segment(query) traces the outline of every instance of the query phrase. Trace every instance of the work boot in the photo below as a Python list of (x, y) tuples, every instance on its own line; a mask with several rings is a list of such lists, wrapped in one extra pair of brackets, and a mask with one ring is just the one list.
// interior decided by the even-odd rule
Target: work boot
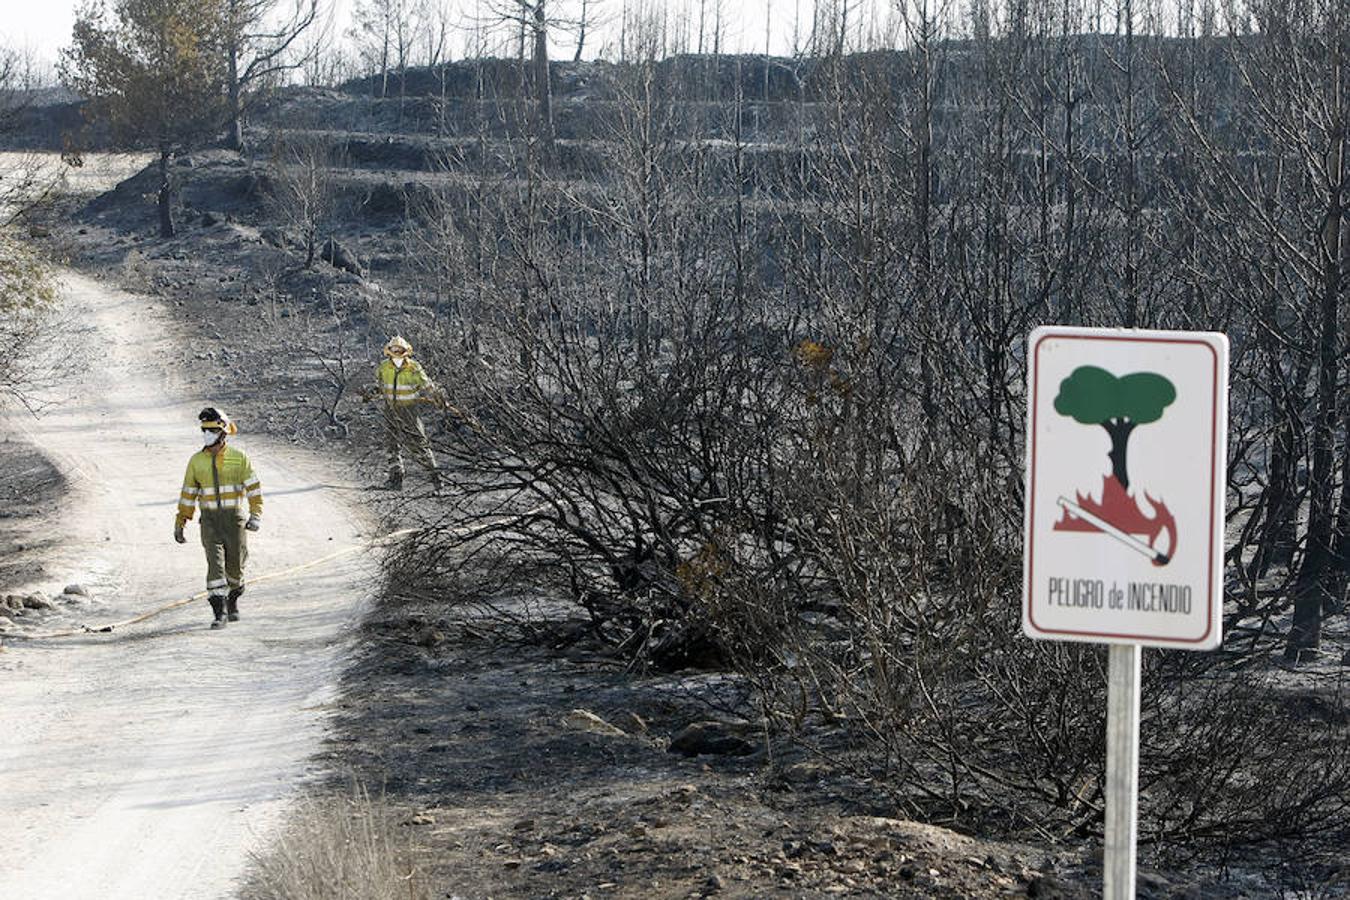
[(227, 621), (225, 610), (226, 598), (218, 595), (209, 595), (208, 600), (212, 609), (214, 618), (210, 627), (214, 629), (221, 628), (226, 625)]
[(241, 586), (231, 589), (227, 595), (225, 607), (228, 621), (233, 622), (239, 620), (238, 603), (238, 598), (244, 591), (244, 587)]

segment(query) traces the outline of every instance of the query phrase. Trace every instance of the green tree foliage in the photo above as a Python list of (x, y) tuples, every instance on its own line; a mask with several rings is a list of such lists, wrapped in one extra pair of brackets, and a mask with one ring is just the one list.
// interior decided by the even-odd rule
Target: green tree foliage
[(1113, 475), (1123, 488), (1128, 488), (1127, 449), (1129, 436), (1136, 426), (1157, 421), (1176, 397), (1175, 387), (1169, 380), (1155, 373), (1135, 372), (1118, 378), (1106, 370), (1093, 366), (1080, 366), (1062, 381), (1054, 405), (1055, 411), (1080, 423), (1101, 425), (1111, 437), (1112, 447), (1109, 456), (1112, 462)]
[(1176, 399), (1176, 389), (1169, 380), (1155, 373), (1137, 372), (1118, 378), (1106, 370), (1093, 366), (1080, 366), (1062, 383), (1054, 404), (1056, 411), (1083, 424), (1103, 424), (1110, 420), (1127, 420), (1137, 425), (1158, 421), (1164, 409)]
[(222, 0), (116, 0), (111, 17), (101, 4), (82, 9), (74, 27), (72, 44), (63, 54), (61, 72), (69, 87), (88, 98), (92, 115), (105, 119), (121, 144), (128, 146), (152, 146), (159, 152), (161, 180), (158, 200), (162, 237), (174, 236), (169, 162), (173, 154), (203, 143), (223, 127), (227, 76), (225, 45), (227, 16)]

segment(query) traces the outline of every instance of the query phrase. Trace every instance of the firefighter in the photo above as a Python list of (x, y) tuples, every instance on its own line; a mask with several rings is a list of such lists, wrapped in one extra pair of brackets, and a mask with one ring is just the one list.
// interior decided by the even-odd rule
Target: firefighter
[[(227, 438), (237, 433), (237, 426), (215, 407), (206, 407), (198, 415), (204, 447), (190, 458), (182, 487), (174, 530), (175, 542), (186, 543), (184, 528), (193, 515), (194, 503), (201, 512), (200, 533), (207, 564), (206, 588), (213, 615), (212, 628), (220, 628), (239, 618), (238, 601), (245, 588), (243, 573), (248, 554), (246, 532), (259, 530), (263, 504), (260, 482), (245, 452), (227, 445)], [(249, 513), (246, 520), (243, 511), (246, 499)]]
[(405, 448), (428, 472), (434, 488), (440, 488), (440, 477), (427, 435), (418, 411), (418, 404), (439, 402), (440, 390), (427, 375), (420, 363), (412, 358), (412, 346), (402, 336), (394, 336), (383, 349), (384, 357), (376, 371), (376, 389), (381, 400), (385, 427), (388, 462), (388, 477), (384, 487), (393, 490), (401, 490), (404, 477), (403, 452)]

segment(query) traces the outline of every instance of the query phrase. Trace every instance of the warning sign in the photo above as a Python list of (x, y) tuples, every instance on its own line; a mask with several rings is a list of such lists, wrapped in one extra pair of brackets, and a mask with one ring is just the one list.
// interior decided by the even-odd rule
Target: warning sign
[(1033, 638), (1205, 649), (1217, 647), (1221, 640), (1223, 537), (1227, 418), (1227, 338), (1219, 333), (1110, 330), (1050, 326), (1032, 332), (1028, 346), (1028, 434), (1023, 607), (1023, 630)]

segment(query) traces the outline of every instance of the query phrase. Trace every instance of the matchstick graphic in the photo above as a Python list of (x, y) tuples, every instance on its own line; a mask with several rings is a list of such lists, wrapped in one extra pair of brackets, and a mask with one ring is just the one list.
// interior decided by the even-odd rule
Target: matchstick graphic
[(1157, 565), (1165, 565), (1171, 560), (1168, 555), (1154, 549), (1144, 542), (1114, 526), (1105, 520), (1060, 495), (1057, 499), (1058, 504), (1073, 515), (1086, 521), (1117, 540), (1149, 558)]

